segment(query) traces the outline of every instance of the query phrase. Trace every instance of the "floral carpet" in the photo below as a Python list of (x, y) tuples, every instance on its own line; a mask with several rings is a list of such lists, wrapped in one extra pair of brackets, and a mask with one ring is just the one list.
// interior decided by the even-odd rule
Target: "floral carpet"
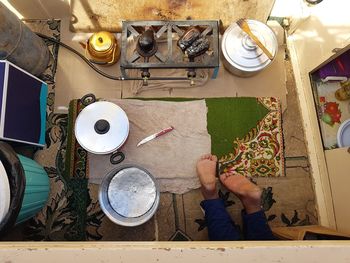
[[(74, 165), (80, 167), (72, 178), (66, 175), (70, 173), (66, 169), (65, 163), (67, 150), (67, 145), (75, 145), (68, 133), (68, 126), (69, 122), (67, 114), (56, 114), (53, 112), (54, 108), (55, 84), (55, 76), (59, 46), (49, 41), (45, 40), (52, 56), (51, 62), (41, 78), (49, 84), (49, 88), (47, 112), (46, 148), (42, 150), (37, 151), (34, 158), (37, 162), (43, 165), (50, 178), (51, 189), (48, 204), (39, 214), (25, 225), (23, 240), (97, 240), (101, 238), (92, 226), (99, 226), (99, 220), (105, 216), (100, 209), (96, 209), (97, 205), (97, 200), (91, 200), (88, 190), (88, 184), (84, 168), (83, 153), (79, 156), (79, 160), (74, 160)], [(54, 38), (60, 40), (60, 20), (29, 20), (25, 22), (34, 32), (38, 32)]]
[(235, 175), (241, 175), (249, 177), (277, 177), (285, 175), (284, 166), (284, 152), (282, 132), (281, 105), (278, 98), (268, 97), (262, 98), (228, 98), (206, 99), (208, 110), (208, 129), (212, 139), (212, 152), (218, 155), (220, 166), (220, 173), (225, 172)]
[[(36, 152), (33, 158), (45, 168), (50, 178), (51, 188), (48, 204), (36, 217), (22, 225), (17, 226), (4, 240), (46, 240), (50, 241), (85, 240), (141, 241), (192, 240), (207, 240), (206, 223), (199, 205), (202, 199), (199, 189), (182, 195), (166, 193), (161, 195), (160, 206), (155, 216), (147, 223), (139, 227), (129, 228), (114, 225), (102, 212), (98, 203), (98, 186), (88, 184), (88, 168), (86, 164), (86, 153), (75, 143), (71, 128), (75, 117), (79, 111), (79, 102), (71, 106), (70, 115), (54, 114), (53, 109), (55, 89), (55, 76), (59, 46), (48, 41), (47, 44), (52, 54), (52, 61), (42, 77), (49, 85), (49, 92), (47, 110), (46, 148)], [(284, 160), (280, 110), (278, 100), (271, 98), (258, 99), (254, 98), (240, 98), (234, 103), (223, 103), (222, 99), (208, 99), (208, 130), (212, 137), (212, 152), (220, 157), (221, 166), (224, 170), (249, 176), (263, 189), (263, 205), (271, 226), (292, 226), (313, 224), (317, 223), (314, 196), (308, 171), (308, 163), (293, 165)], [(32, 29), (60, 40), (60, 22), (56, 20), (35, 20), (26, 22)], [(219, 195), (225, 202), (227, 208), (237, 224), (241, 224), (240, 215), (242, 207), (238, 199), (225, 189), (219, 185)], [(235, 116), (231, 123), (225, 117), (218, 115), (217, 110), (223, 115)], [(218, 124), (214, 126), (209, 124), (214, 120)], [(220, 109), (219, 105), (225, 109)]]

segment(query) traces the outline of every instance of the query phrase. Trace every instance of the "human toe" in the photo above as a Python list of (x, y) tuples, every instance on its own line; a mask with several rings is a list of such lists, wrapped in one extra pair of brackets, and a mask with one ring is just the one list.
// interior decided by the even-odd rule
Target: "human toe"
[(218, 160), (217, 156), (215, 155), (211, 155), (211, 158), (209, 158), (213, 161), (217, 162)]
[(200, 160), (204, 160), (209, 159), (210, 160), (212, 156), (211, 154), (205, 154), (201, 156), (200, 159)]

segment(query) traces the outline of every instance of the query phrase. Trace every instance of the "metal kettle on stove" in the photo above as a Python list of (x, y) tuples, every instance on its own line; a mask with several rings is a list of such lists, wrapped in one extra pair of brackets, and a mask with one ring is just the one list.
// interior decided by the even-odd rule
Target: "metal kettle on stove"
[(106, 66), (112, 65), (118, 61), (120, 57), (120, 48), (117, 41), (115, 37), (112, 33), (105, 31), (101, 31), (96, 33), (95, 33), (88, 39), (87, 43), (79, 43), (84, 47), (85, 51), (85, 57), (89, 59), (93, 63)]

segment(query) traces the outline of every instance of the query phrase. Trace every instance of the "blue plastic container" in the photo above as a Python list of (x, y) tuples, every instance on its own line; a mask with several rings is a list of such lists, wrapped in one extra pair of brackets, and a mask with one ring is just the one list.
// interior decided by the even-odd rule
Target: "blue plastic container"
[(50, 188), (48, 175), (42, 166), (41, 166), (33, 160), (23, 156), (18, 155), (19, 158), (24, 170), (26, 181), (24, 196), (21, 209), (19, 214), (17, 218), (16, 224), (23, 222), (33, 217), (43, 208), (46, 203), (48, 199)]
[[(0, 184), (7, 184), (7, 186), (3, 185), (0, 185), (0, 189), (9, 189), (10, 194), (2, 194), (2, 207), (0, 223), (0, 237), (8, 232), (15, 225), (23, 222), (33, 217), (41, 210), (42, 210), (48, 199), (50, 188), (49, 179), (45, 169), (33, 160), (23, 156), (16, 154), (12, 147), (7, 143), (0, 141), (0, 160), (3, 167), (0, 171), (2, 180), (0, 180)], [(3, 180), (5, 175), (9, 180)]]

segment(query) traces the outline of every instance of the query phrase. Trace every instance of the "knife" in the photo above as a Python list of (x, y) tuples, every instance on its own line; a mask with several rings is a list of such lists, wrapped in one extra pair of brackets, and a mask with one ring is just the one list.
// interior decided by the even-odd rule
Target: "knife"
[(173, 130), (175, 128), (172, 126), (169, 127), (159, 132), (151, 135), (147, 137), (140, 141), (137, 145), (137, 147), (141, 146), (141, 145), (146, 143), (156, 138), (169, 132)]

